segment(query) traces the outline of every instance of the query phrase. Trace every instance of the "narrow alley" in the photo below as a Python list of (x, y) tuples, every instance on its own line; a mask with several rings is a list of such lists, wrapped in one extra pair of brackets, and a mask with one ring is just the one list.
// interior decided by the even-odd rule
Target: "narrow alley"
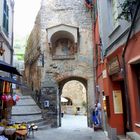
[(0, 140), (140, 140), (140, 0), (0, 0)]
[(38, 140), (81, 140), (109, 140), (106, 136), (104, 132), (100, 130), (96, 131), (95, 131), (91, 128), (87, 127), (87, 117), (84, 115), (72, 115), (64, 114), (64, 116), (62, 118), (62, 126), (58, 128), (51, 128), (45, 124), (41, 117), (41, 111), (36, 104), (32, 97), (28, 95), (24, 96), (21, 94), (17, 94), (20, 96), (20, 100), (19, 101), (15, 107), (13, 107), (12, 114), (12, 120), (18, 122), (22, 122), (24, 121), (28, 123), (35, 123), (38, 127), (38, 131), (36, 131), (35, 130), (34, 135), (32, 133), (28, 134), (27, 139), (28, 140), (33, 140), (31, 139)]

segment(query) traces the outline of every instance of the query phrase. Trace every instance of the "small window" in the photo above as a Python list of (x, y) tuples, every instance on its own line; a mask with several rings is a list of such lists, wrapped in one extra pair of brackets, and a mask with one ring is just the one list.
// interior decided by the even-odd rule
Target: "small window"
[(80, 107), (76, 107), (77, 111), (80, 111)]

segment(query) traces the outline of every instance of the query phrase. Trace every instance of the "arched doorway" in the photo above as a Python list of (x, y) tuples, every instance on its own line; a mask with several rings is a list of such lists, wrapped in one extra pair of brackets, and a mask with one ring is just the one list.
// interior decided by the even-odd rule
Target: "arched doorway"
[[(81, 123), (77, 123), (76, 127), (88, 127), (88, 116), (87, 118), (88, 108), (87, 91), (87, 83), (86, 79), (81, 78), (77, 77), (72, 77), (67, 79), (66, 79), (59, 82), (59, 90), (60, 108), (60, 114), (59, 123), (62, 127), (70, 125), (70, 127), (75, 127), (75, 123), (72, 122), (76, 119), (77, 119), (76, 122), (78, 121), (80, 122), (81, 120)], [(78, 125), (80, 126), (77, 126)]]

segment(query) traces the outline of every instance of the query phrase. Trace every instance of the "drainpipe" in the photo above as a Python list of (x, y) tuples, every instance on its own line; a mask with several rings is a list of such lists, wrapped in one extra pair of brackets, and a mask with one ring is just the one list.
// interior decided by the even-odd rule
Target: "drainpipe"
[(135, 25), (136, 20), (140, 6), (140, 0), (138, 0), (138, 1), (134, 15), (132, 22), (130, 27), (129, 32), (126, 43), (123, 49), (122, 56), (123, 67), (124, 73), (124, 79), (125, 93), (126, 102), (127, 110), (126, 109), (127, 113), (127, 126), (126, 126), (129, 131), (132, 130), (131, 117), (130, 102), (129, 96), (128, 93), (127, 77), (126, 67), (125, 56), (126, 51), (128, 46), (129, 40), (131, 36), (131, 34)]

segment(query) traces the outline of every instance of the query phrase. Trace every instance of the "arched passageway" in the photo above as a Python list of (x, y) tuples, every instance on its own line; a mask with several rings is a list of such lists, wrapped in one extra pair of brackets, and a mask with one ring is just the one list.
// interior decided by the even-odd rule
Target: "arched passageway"
[(72, 127), (87, 127), (88, 125), (87, 111), (88, 111), (87, 90), (87, 83), (86, 79), (81, 78), (77, 77), (72, 77), (68, 78), (59, 82), (59, 93), (60, 105), (59, 103), (60, 109), (60, 116), (61, 116), (59, 120), (60, 122), (60, 126), (65, 127), (65, 126)]

